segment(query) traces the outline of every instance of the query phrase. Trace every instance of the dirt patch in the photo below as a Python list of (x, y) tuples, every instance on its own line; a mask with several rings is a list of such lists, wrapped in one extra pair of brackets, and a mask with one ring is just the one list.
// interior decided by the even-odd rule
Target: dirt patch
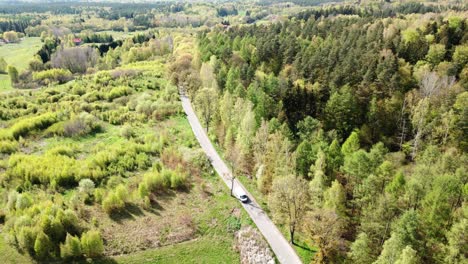
[(126, 254), (138, 251), (174, 244), (193, 239), (196, 237), (196, 225), (192, 217), (192, 212), (199, 209), (193, 208), (193, 203), (190, 202), (194, 196), (199, 196), (199, 194), (183, 193), (179, 193), (172, 197), (159, 197), (157, 206), (149, 210), (142, 210), (134, 213), (132, 210), (127, 210), (119, 216), (109, 216), (101, 210), (92, 210), (90, 214), (90, 218), (100, 219), (99, 224), (106, 247), (105, 254), (109, 256), (116, 255)]

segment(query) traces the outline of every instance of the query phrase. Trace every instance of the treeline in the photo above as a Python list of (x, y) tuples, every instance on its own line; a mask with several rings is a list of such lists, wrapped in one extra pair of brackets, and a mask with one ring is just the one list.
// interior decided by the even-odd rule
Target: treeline
[(25, 29), (28, 27), (37, 24), (33, 22), (31, 18), (23, 18), (25, 19), (13, 20), (6, 20), (0, 21), (0, 32), (3, 32), (12, 31), (25, 33)]
[(467, 259), (463, 245), (467, 237), (455, 235), (467, 229), (466, 212), (468, 175), (467, 168), (466, 114), (468, 79), (468, 22), (463, 16), (434, 14), (430, 16), (399, 15), (399, 19), (351, 16), (310, 18), (305, 21), (290, 20), (270, 25), (233, 27), (227, 30), (217, 29), (199, 34), (199, 53), (180, 55), (171, 67), (173, 82), (189, 92), (205, 126), (225, 152), (225, 157), (233, 164), (235, 172), (248, 175), (269, 199), (268, 205), (275, 219), (289, 228), (292, 242), (297, 232), (314, 242), (320, 249), (314, 260), (318, 263), (462, 263)]
[(305, 20), (307, 20), (312, 17), (317, 19), (323, 16), (326, 17), (340, 15), (356, 15), (362, 17), (374, 17), (378, 18), (395, 17), (399, 14), (413, 14), (438, 13), (449, 10), (453, 10), (462, 11), (466, 10), (466, 7), (439, 5), (427, 5), (422, 3), (413, 2), (403, 3), (395, 6), (381, 5), (365, 5), (361, 6), (351, 5), (342, 5), (332, 6), (325, 8), (306, 10), (290, 17), (296, 17)]
[(34, 88), (55, 83), (63, 84), (71, 80), (77, 75), (93, 72), (99, 69), (112, 69), (120, 65), (134, 62), (147, 60), (157, 56), (161, 56), (171, 53), (173, 46), (173, 42), (172, 37), (168, 36), (157, 38), (154, 33), (141, 33), (125, 40), (113, 40), (112, 35), (102, 34), (91, 34), (84, 32), (82, 36), (82, 42), (93, 41), (101, 42), (111, 40), (109, 43), (104, 43), (100, 44), (96, 43), (90, 46), (76, 46), (74, 41), (75, 36), (71, 34), (62, 38), (52, 37), (44, 37), (44, 44), (37, 54), (29, 63), (29, 68), (19, 73), (17, 69), (11, 66), (11, 72), (10, 77), (13, 87), (24, 89), (27, 88)]
[(261, 5), (270, 5), (280, 3), (292, 3), (303, 6), (311, 6), (329, 3), (332, 3), (343, 2), (343, 0), (298, 0), (281, 1), (281, 0), (262, 0), (258, 3)]

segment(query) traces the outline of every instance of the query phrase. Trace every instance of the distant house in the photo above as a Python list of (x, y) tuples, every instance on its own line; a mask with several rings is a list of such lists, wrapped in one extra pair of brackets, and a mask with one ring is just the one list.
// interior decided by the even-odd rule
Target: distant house
[(77, 46), (81, 44), (82, 43), (82, 39), (80, 38), (74, 38), (73, 41), (73, 43)]

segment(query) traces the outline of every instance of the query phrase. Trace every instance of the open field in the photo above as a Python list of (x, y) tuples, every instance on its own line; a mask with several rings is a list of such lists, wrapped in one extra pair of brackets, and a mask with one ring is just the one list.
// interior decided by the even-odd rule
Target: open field
[(39, 37), (25, 37), (20, 43), (6, 44), (0, 47), (0, 57), (3, 57), (9, 65), (13, 65), (20, 71), (25, 69), (28, 67), (28, 63), (41, 47), (42, 45), (41, 41)]
[[(7, 44), (0, 46), (0, 57), (3, 57), (8, 64), (16, 67), (20, 71), (25, 69), (28, 67), (28, 63), (41, 47), (42, 44), (39, 37), (27, 37), (19, 43)], [(12, 89), (11, 85), (10, 80), (7, 74), (0, 74), (0, 92)]]

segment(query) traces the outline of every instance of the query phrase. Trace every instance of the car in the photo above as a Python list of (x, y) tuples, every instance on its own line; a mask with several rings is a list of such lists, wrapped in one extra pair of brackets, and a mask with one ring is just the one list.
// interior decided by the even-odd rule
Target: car
[(238, 188), (240, 189), (236, 189), (236, 198), (240, 200), (243, 203), (247, 203), (249, 202), (249, 198), (245, 192), (242, 189)]

